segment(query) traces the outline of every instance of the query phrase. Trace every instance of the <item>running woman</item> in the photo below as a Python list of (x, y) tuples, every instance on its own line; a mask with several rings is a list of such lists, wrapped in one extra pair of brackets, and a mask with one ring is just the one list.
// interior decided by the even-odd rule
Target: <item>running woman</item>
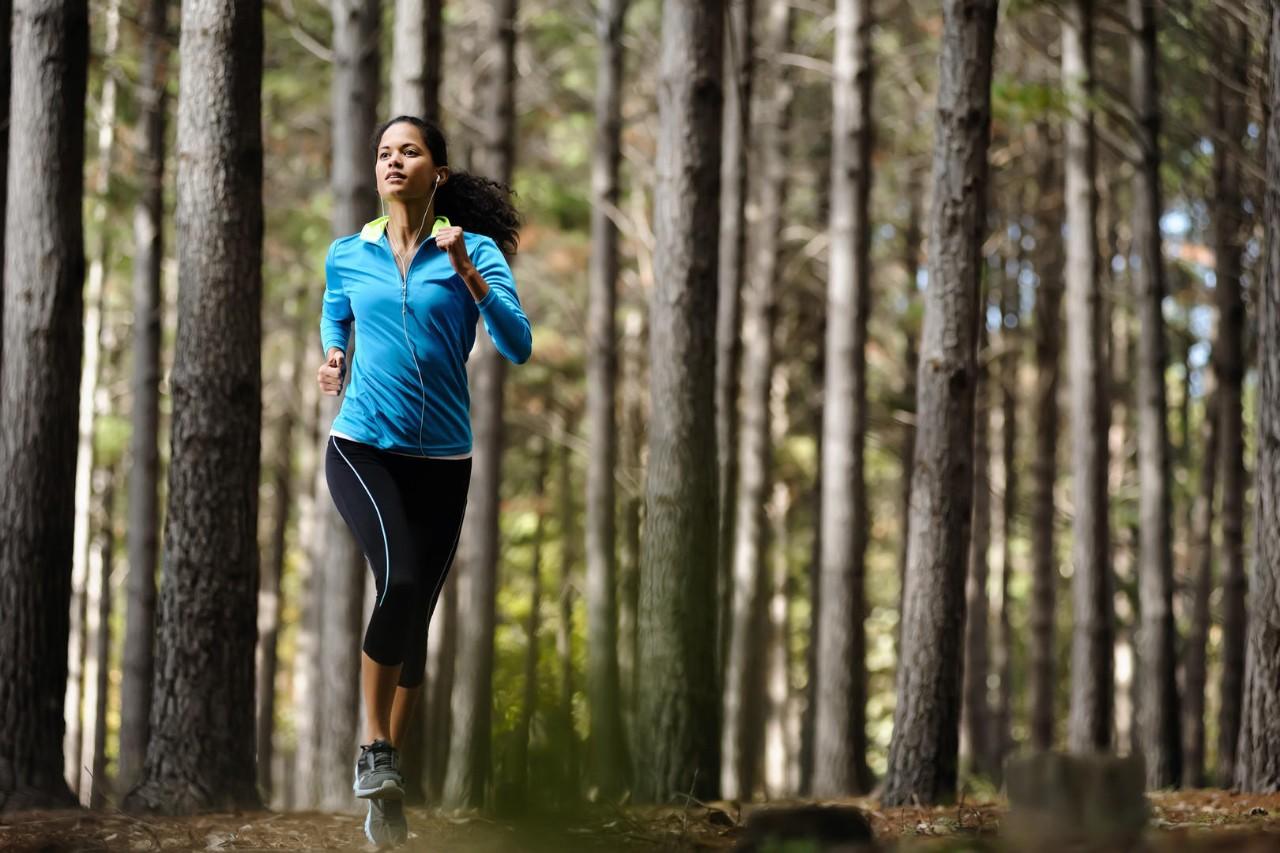
[(524, 363), (531, 354), (531, 327), (518, 298), (506, 255), (515, 253), (520, 222), (507, 186), (448, 167), (446, 140), (437, 124), (401, 115), (378, 127), (373, 139), (376, 184), (387, 214), (365, 225), (360, 233), (334, 240), (326, 258), (326, 284), (320, 328), (326, 360), (317, 373), (324, 394), (339, 395), (346, 379), (352, 326), (358, 330), (357, 348), (350, 358), (350, 381), (327, 443), (326, 476), (333, 500), (366, 556), (375, 581), (376, 601), (364, 636), (361, 676), (368, 735), (355, 766), (354, 793), (370, 802), (364, 832), (374, 844), (401, 843), (407, 836), (398, 751), (424, 678), (428, 624), (453, 559), (465, 511), (471, 467), (472, 437), (466, 363), (481, 319), (498, 351), (512, 363)]

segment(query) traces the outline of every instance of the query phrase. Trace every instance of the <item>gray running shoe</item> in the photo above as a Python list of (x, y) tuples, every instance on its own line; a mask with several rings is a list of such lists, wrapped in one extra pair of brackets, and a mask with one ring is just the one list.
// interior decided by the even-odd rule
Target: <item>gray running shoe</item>
[(398, 751), (387, 741), (379, 739), (368, 745), (361, 745), (361, 753), (356, 763), (353, 790), (356, 796), (362, 798), (399, 800), (403, 797), (404, 785), (398, 766)]
[(365, 833), (370, 842), (381, 847), (403, 844), (407, 839), (407, 823), (404, 816), (402, 801), (389, 799), (370, 799), (368, 813), (364, 826)]

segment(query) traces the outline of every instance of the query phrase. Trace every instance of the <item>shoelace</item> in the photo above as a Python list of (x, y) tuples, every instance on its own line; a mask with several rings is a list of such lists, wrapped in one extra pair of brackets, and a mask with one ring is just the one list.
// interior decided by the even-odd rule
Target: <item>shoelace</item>
[(363, 747), (365, 754), (362, 758), (367, 756), (373, 770), (397, 770), (395, 749), (385, 742), (380, 741)]

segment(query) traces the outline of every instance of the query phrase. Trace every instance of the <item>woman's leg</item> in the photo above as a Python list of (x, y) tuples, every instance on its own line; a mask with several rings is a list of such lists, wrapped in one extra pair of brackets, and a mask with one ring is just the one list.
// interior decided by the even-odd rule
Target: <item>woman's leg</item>
[[(393, 693), (394, 697), (391, 705), (389, 734), (391, 743), (398, 748), (403, 741), (412, 717), (421, 689), (421, 685), (415, 687), (409, 687), (393, 686)], [(399, 679), (399, 669), (395, 677)]]
[(339, 511), (357, 539), (373, 572), (376, 590), (375, 605), (365, 634), (361, 670), (362, 691), (365, 702), (369, 742), (392, 739), (391, 719), (396, 685), (400, 680), (407, 642), (413, 635), (412, 624), (425, 594), (420, 588), (420, 536), (409, 522), (396, 468), (403, 466), (400, 459), (363, 444), (331, 437), (326, 457), (326, 473), (331, 493)]

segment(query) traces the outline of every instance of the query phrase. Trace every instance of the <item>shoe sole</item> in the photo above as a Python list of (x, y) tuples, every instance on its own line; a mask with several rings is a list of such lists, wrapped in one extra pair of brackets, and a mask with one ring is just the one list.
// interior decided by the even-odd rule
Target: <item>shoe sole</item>
[(404, 793), (403, 788), (393, 780), (387, 779), (377, 788), (361, 788), (353, 785), (353, 791), (358, 798), (369, 799), (385, 799), (402, 800)]

